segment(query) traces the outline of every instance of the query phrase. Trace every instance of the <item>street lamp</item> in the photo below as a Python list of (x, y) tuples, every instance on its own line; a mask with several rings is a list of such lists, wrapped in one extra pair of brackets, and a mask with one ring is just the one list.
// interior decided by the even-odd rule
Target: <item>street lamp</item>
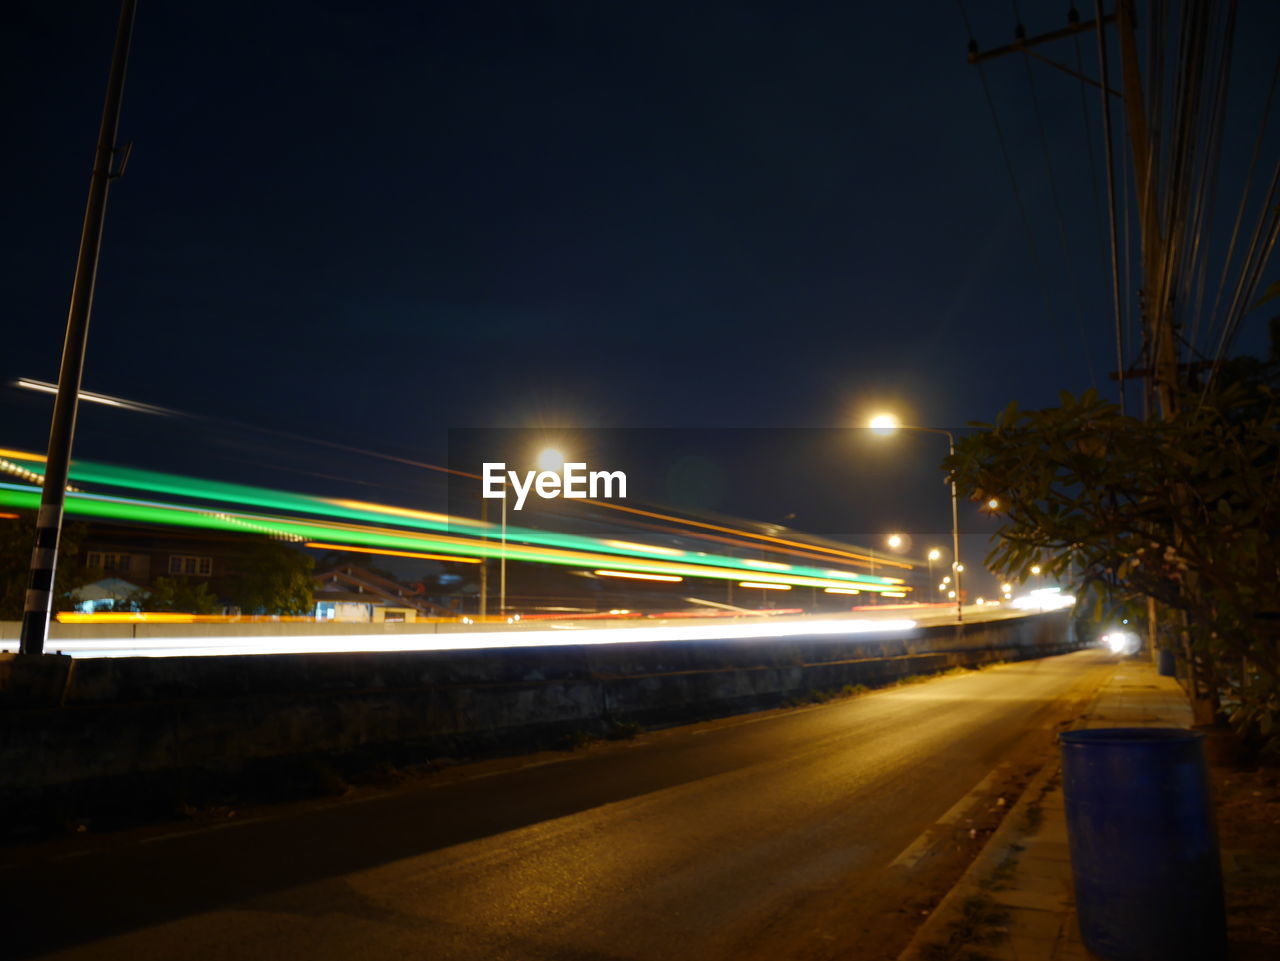
[[(506, 616), (506, 579), (507, 557), (506, 553), (507, 531), (507, 486), (504, 478), (501, 503), (499, 574), (499, 615)], [(564, 453), (555, 448), (544, 448), (537, 456), (536, 462), (539, 470), (557, 472), (563, 469), (565, 461)]]
[(892, 549), (896, 550), (902, 547), (903, 539), (901, 535), (895, 533), (888, 537), (886, 543)]
[(546, 448), (539, 453), (537, 460), (538, 469), (546, 471), (557, 472), (562, 470), (565, 462), (565, 458), (562, 452), (555, 448)]
[(941, 551), (937, 547), (929, 550), (927, 555), (928, 565), (929, 579), (932, 584), (933, 581), (933, 562), (941, 558)]
[[(960, 561), (958, 531), (958, 501), (955, 481), (953, 477), (950, 483), (951, 493), (953, 556), (952, 565), (955, 581), (953, 594), (956, 600), (957, 621), (962, 623), (963, 619), (960, 573), (964, 568)], [(877, 434), (888, 435), (897, 430), (901, 430), (940, 434), (947, 438), (949, 455), (954, 455), (954, 437), (950, 431), (938, 428), (902, 425), (893, 414), (882, 413), (873, 417), (869, 423), (870, 428)]]

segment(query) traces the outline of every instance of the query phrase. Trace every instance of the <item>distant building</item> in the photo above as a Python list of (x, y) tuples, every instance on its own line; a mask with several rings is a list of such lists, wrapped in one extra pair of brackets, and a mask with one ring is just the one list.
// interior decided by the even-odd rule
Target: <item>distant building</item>
[(146, 590), (157, 577), (185, 577), (197, 580), (211, 580), (238, 573), (241, 559), (253, 545), (242, 534), (211, 531), (195, 532), (172, 528), (95, 524), (90, 527), (81, 547), (84, 567), (105, 573), (107, 578), (125, 580)]
[(454, 616), (454, 612), (431, 602), (418, 590), (412, 589), (356, 565), (342, 566), (313, 575), (316, 619), (340, 622), (373, 623), (396, 622), (414, 623), (421, 617)]
[(70, 592), (71, 599), (79, 611), (89, 613), (124, 609), (135, 600), (141, 588), (138, 584), (115, 577), (105, 577), (97, 581), (79, 587)]
[[(209, 594), (219, 599), (226, 613), (238, 614), (245, 581), (272, 575), (274, 565), (284, 564), (282, 577), (288, 577), (288, 561), (278, 553), (264, 552), (264, 546), (271, 540), (258, 533), (210, 530), (189, 530), (160, 526), (90, 522), (80, 545), (78, 562), (83, 574), (97, 579), (91, 583), (82, 583), (71, 593), (78, 609), (84, 611), (118, 610), (144, 604), (160, 578), (179, 580), (193, 587), (205, 585)], [(291, 548), (283, 553), (306, 556), (289, 545), (275, 545)], [(299, 574), (306, 585), (306, 574)], [(309, 601), (300, 604), (305, 609)]]

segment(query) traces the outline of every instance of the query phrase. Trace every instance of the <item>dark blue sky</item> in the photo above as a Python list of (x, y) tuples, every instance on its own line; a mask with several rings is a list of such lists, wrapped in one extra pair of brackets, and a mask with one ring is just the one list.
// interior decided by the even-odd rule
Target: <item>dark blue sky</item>
[[(1044, 270), (1037, 274), (956, 3), (371, 3), (172, 4), (141, 0), (120, 135), (135, 144), (126, 177), (112, 187), (85, 388), (193, 412), (439, 459), (448, 428), (472, 426), (843, 426), (884, 404), (921, 423), (951, 426), (991, 418), (1009, 401), (1048, 406), (1061, 388), (1102, 387), (1115, 364), (1107, 277), (1076, 81), (1039, 64), (1033, 71), (1068, 242), (1063, 251), (1024, 63), (1012, 56), (985, 67)], [(0, 377), (54, 380), (116, 13), (114, 3), (25, 1), (0, 11), (6, 200), (0, 276)], [(1242, 3), (1224, 182), (1239, 181), (1280, 36), (1280, 4)], [(49, 404), (0, 387), (3, 444), (42, 444)], [(1006, 2), (965, 0), (983, 48), (1010, 41), (1015, 19)], [(130, 429), (82, 430), (77, 453), (111, 460)], [(1020, 3), (1030, 34), (1064, 26), (1067, 3)], [(1261, 345), (1261, 317), (1247, 323), (1240, 347)], [(1095, 73), (1093, 34), (1081, 37), (1087, 72)], [(1074, 64), (1069, 40), (1043, 52)], [(1098, 97), (1088, 90), (1097, 159)]]

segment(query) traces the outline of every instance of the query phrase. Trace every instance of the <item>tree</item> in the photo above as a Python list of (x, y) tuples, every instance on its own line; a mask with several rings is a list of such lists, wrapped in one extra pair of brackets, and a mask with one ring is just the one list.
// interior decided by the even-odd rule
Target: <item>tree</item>
[(212, 614), (220, 611), (221, 605), (216, 596), (212, 594), (206, 581), (195, 582), (185, 577), (170, 578), (158, 577), (152, 583), (150, 590), (139, 590), (130, 597), (130, 605), (139, 611), (158, 612), (176, 612), (196, 614)]
[(978, 500), (999, 498), (1003, 524), (988, 563), (993, 570), (1018, 578), (1034, 563), (1061, 577), (1074, 568), (1099, 618), (1151, 597), (1185, 616), (1186, 639), (1194, 653), (1213, 670), (1213, 685), (1236, 721), (1269, 737), (1280, 710), (1280, 410), (1277, 403), (1276, 364), (1235, 362), (1221, 372), (1213, 392), (1188, 393), (1171, 421), (1144, 421), (1126, 416), (1091, 390), (1078, 398), (1064, 392), (1059, 407), (1026, 412), (1011, 404), (983, 433), (962, 439), (944, 465), (959, 487)]
[[(16, 519), (0, 518), (0, 620), (20, 620), (23, 614), (35, 533), (35, 516), (24, 511)], [(84, 566), (81, 545), (86, 534), (85, 525), (77, 523), (64, 524), (59, 542), (54, 597), (55, 609), (72, 607), (70, 592), (103, 572), (92, 572)]]
[(280, 614), (303, 615), (312, 613), (314, 606), (313, 585), (310, 577), (313, 563), (311, 558), (276, 541), (264, 539), (254, 542), (239, 561), (237, 573), (219, 580), (216, 586), (220, 597), (247, 614)]

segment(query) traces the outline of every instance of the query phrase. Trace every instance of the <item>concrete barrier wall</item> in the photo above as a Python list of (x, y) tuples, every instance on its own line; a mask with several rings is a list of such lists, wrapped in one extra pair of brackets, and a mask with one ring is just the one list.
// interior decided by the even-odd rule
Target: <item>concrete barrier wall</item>
[(0, 817), (72, 812), (116, 803), (128, 806), (183, 794), (191, 804), (221, 789), (263, 777), (265, 766), (327, 763), (342, 771), (354, 763), (408, 764), (551, 747), (583, 734), (605, 735), (627, 725), (662, 726), (774, 707), (813, 691), (862, 684), (870, 687), (959, 665), (1042, 656), (1075, 648), (1066, 611), (956, 627), (952, 624), (896, 635), (617, 644), (498, 650), (96, 659), (0, 657), (0, 768), (5, 788)]

